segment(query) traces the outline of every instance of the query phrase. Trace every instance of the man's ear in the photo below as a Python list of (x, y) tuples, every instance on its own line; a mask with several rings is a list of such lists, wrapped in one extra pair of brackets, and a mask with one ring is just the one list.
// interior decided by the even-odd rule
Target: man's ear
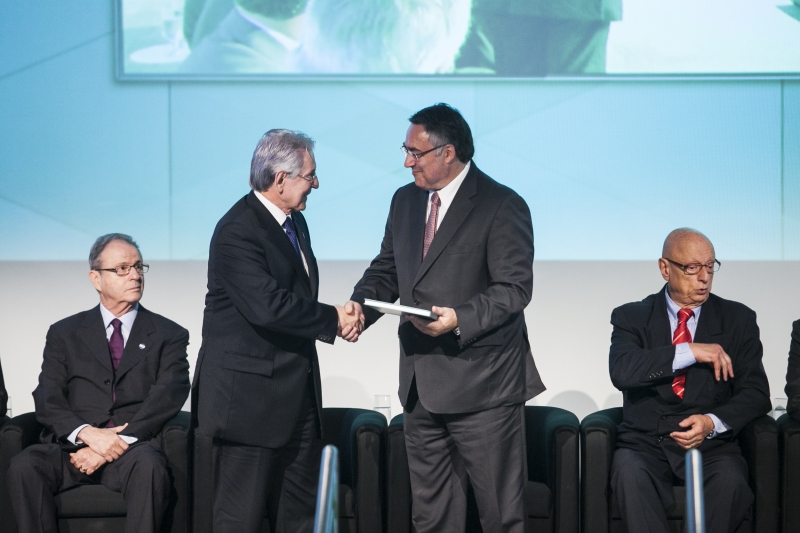
[(447, 144), (443, 149), (443, 154), (445, 161), (445, 163), (450, 164), (456, 159), (456, 154), (455, 147), (451, 144)]
[(285, 171), (281, 170), (276, 173), (272, 186), (276, 188), (277, 192), (281, 193), (285, 184), (288, 175)]
[(658, 261), (659, 268), (662, 276), (665, 281), (669, 282), (669, 265), (666, 259), (660, 258)]
[(94, 270), (90, 270), (88, 274), (88, 276), (95, 289), (99, 292), (101, 291), (100, 280), (100, 273)]

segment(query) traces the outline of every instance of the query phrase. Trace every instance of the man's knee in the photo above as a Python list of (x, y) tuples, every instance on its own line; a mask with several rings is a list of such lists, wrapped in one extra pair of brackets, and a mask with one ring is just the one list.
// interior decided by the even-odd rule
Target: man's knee
[(44, 479), (47, 472), (52, 472), (53, 468), (38, 445), (34, 445), (23, 450), (11, 459), (8, 470), (7, 479), (8, 483), (13, 483), (18, 485), (27, 480)]
[(614, 454), (611, 467), (611, 483), (616, 492), (628, 488), (635, 488), (646, 482), (651, 482), (653, 475), (648, 464), (638, 452), (622, 448), (617, 450)]

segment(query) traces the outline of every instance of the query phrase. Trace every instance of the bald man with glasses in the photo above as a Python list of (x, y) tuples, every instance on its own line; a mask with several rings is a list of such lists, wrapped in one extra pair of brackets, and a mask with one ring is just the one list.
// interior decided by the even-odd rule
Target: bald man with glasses
[(613, 326), (609, 364), (612, 383), (623, 392), (623, 423), (618, 427), (617, 446), (612, 462), (611, 487), (616, 496), (626, 528), (632, 532), (669, 532), (666, 510), (674, 503), (672, 485), (685, 476), (684, 456), (687, 450), (699, 449), (703, 458), (706, 529), (709, 533), (735, 532), (745, 517), (755, 497), (749, 487), (747, 466), (735, 437), (746, 424), (771, 410), (769, 387), (762, 363), (762, 349), (755, 312), (743, 305), (711, 294), (713, 278), (721, 265), (708, 238), (696, 230), (680, 227), (666, 237), (658, 266), (667, 286), (639, 302), (630, 303), (613, 310), (611, 321)]
[(127, 503), (126, 532), (159, 532), (167, 505), (171, 485), (164, 456), (157, 439), (165, 423), (178, 413), (186, 400), (190, 389), (187, 355), (188, 331), (177, 324), (139, 305), (144, 289), (144, 274), (148, 269), (135, 242), (129, 235), (114, 233), (99, 237), (91, 248), (89, 277), (100, 298), (99, 306), (56, 322), (48, 332), (38, 386), (33, 393), (37, 420), (44, 426), (39, 443), (28, 447), (11, 460), (7, 482), (20, 532), (58, 532), (55, 495), (79, 485), (100, 484), (123, 495)]

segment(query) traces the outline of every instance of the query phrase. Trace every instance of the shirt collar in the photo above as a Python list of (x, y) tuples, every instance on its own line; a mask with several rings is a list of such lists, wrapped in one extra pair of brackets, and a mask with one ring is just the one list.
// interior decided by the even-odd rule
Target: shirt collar
[(438, 192), (439, 198), (442, 203), (448, 205), (453, 199), (464, 180), (471, 166), (471, 160), (465, 166), (459, 174), (453, 180), (440, 190), (436, 191), (429, 191), (429, 196), (433, 194), (433, 192)]
[(259, 192), (255, 192), (255, 195), (258, 199), (268, 210), (276, 220), (281, 227), (285, 221), (290, 216), (285, 213), (278, 207), (270, 201)]
[(100, 310), (103, 320), (105, 329), (107, 329), (114, 318), (118, 318), (126, 328), (128, 332), (131, 331), (134, 322), (138, 313), (138, 303), (128, 312), (120, 317), (115, 317), (101, 302), (100, 306)]
[[(667, 309), (670, 320), (677, 323), (678, 319), (678, 313), (681, 308), (678, 304), (673, 301), (670, 296), (668, 291), (668, 287), (664, 288), (667, 304)], [(699, 315), (701, 311), (702, 305), (692, 309), (693, 313), (693, 317), (690, 317), (690, 321), (693, 318), (695, 322), (699, 319)]]

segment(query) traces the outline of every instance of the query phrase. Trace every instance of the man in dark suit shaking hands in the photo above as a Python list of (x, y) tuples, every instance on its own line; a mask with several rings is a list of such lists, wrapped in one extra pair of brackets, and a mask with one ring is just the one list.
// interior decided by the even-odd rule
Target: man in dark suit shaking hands
[(203, 339), (193, 385), (199, 433), (214, 438), (213, 495), (213, 531), (243, 533), (261, 531), (263, 516), (268, 515), (272, 532), (312, 532), (321, 449), (321, 418), (322, 398), (315, 340), (332, 343), (338, 334), (355, 341), (361, 326), (357, 315), (347, 316), (341, 307), (318, 303), (319, 275), (306, 222), (302, 214), (311, 190), (319, 187), (311, 139), (303, 133), (286, 130), (270, 130), (260, 139), (252, 158), (250, 176), (251, 192), (236, 203), (217, 224), (210, 245)]
[(7, 481), (20, 532), (57, 532), (55, 494), (79, 485), (98, 483), (123, 494), (129, 510), (125, 527), (127, 532), (159, 532), (168, 499), (170, 484), (165, 458), (156, 438), (165, 423), (179, 412), (189, 393), (189, 376), (186, 350), (189, 339), (188, 331), (168, 319), (149, 311), (139, 304), (144, 288), (144, 274), (148, 269), (135, 242), (127, 235), (114, 233), (98, 238), (90, 252), (90, 279), (100, 297), (100, 306), (57, 322), (48, 331), (39, 384), (33, 393), (38, 421), (44, 426), (40, 444), (30, 446), (12, 459)]
[(362, 304), (368, 298), (432, 310), (439, 318), (433, 321), (403, 316), (399, 328), (400, 350), (399, 396), (404, 408), (404, 424), (413, 496), (413, 522), (418, 533), (465, 531), (467, 482), (472, 483), (484, 531), (522, 532), (524, 528), (523, 488), (526, 482), (524, 418), (524, 402), (545, 390), (532, 359), (524, 314), (532, 293), (533, 232), (529, 208), (518, 194), (487, 176), (471, 161), (474, 151), (471, 129), (459, 112), (446, 104), (437, 104), (412, 115), (404, 144), (405, 166), (411, 169), (414, 181), (394, 193), (380, 252), (363, 275), (346, 307), (364, 315), (368, 326), (382, 315)]
[(669, 532), (666, 511), (674, 502), (672, 487), (674, 478), (685, 478), (684, 456), (687, 450), (696, 449), (702, 452), (706, 511), (706, 531), (716, 533), (735, 532), (744, 519), (754, 496), (748, 485), (747, 466), (734, 436), (750, 421), (767, 413), (771, 407), (768, 383), (762, 364), (762, 349), (755, 313), (743, 305), (711, 294), (713, 278), (720, 265), (711, 242), (696, 230), (682, 228), (672, 231), (665, 241), (658, 264), (666, 285), (664, 289), (638, 302), (629, 303), (614, 310), (611, 319), (613, 327), (609, 363), (612, 383), (624, 393), (623, 421), (618, 430), (617, 446), (612, 463), (611, 486), (616, 495), (627, 530), (633, 532)]

